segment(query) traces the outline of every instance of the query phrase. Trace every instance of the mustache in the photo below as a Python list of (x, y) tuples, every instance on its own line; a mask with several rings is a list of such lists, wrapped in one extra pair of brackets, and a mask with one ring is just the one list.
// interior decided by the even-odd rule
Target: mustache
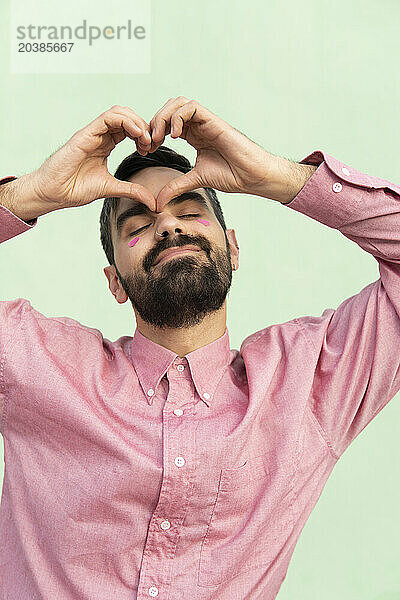
[(211, 245), (207, 239), (200, 236), (189, 236), (185, 234), (179, 234), (179, 236), (172, 239), (168, 237), (161, 240), (149, 252), (143, 261), (143, 267), (146, 272), (149, 272), (151, 267), (160, 254), (165, 250), (174, 247), (179, 247), (189, 245), (196, 245), (210, 257)]

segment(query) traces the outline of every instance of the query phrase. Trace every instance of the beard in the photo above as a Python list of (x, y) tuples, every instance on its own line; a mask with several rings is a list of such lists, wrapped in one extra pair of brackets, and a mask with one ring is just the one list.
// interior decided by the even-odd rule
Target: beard
[[(205, 237), (180, 234), (176, 239), (164, 238), (143, 258), (142, 269), (124, 278), (115, 267), (122, 286), (133, 306), (144, 321), (153, 326), (161, 329), (170, 328), (188, 328), (200, 323), (205, 316), (220, 309), (224, 302), (232, 282), (232, 273), (231, 256), (226, 236), (226, 250), (214, 249)], [(154, 262), (162, 251), (175, 246), (184, 246), (189, 244), (197, 245), (203, 252), (195, 254), (172, 257), (152, 268)]]

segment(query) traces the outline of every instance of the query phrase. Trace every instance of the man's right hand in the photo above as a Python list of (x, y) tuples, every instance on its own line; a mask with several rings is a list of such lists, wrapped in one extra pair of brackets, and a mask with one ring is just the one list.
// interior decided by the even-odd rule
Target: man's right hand
[(118, 143), (128, 137), (135, 141), (139, 153), (144, 156), (151, 149), (151, 133), (149, 124), (128, 107), (113, 106), (83, 128), (79, 130), (58, 150), (47, 159), (37, 170), (3, 186), (13, 188), (13, 205), (16, 209), (26, 201), (33, 206), (38, 207), (41, 214), (63, 208), (82, 206), (100, 198), (115, 196), (136, 199), (145, 204), (152, 210), (156, 211), (156, 201), (151, 192), (142, 186), (114, 178), (107, 169), (107, 158)]

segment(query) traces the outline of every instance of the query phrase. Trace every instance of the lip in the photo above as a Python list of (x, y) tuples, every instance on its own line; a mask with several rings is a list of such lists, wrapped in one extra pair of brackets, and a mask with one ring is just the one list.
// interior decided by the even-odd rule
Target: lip
[(184, 245), (186, 246), (174, 247), (165, 250), (161, 252), (154, 264), (154, 266), (161, 262), (165, 259), (175, 255), (184, 254), (188, 252), (199, 252), (202, 250), (198, 246), (188, 245)]

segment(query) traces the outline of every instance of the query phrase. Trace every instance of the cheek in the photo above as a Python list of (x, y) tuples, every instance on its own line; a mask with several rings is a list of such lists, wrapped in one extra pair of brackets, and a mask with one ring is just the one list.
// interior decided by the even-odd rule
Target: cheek
[(135, 246), (139, 241), (141, 239), (138, 237), (133, 238), (130, 242), (129, 240), (128, 246), (131, 247)]
[(203, 219), (199, 219), (201, 218), (197, 219), (198, 222), (206, 226), (209, 226), (210, 224), (210, 222)]

